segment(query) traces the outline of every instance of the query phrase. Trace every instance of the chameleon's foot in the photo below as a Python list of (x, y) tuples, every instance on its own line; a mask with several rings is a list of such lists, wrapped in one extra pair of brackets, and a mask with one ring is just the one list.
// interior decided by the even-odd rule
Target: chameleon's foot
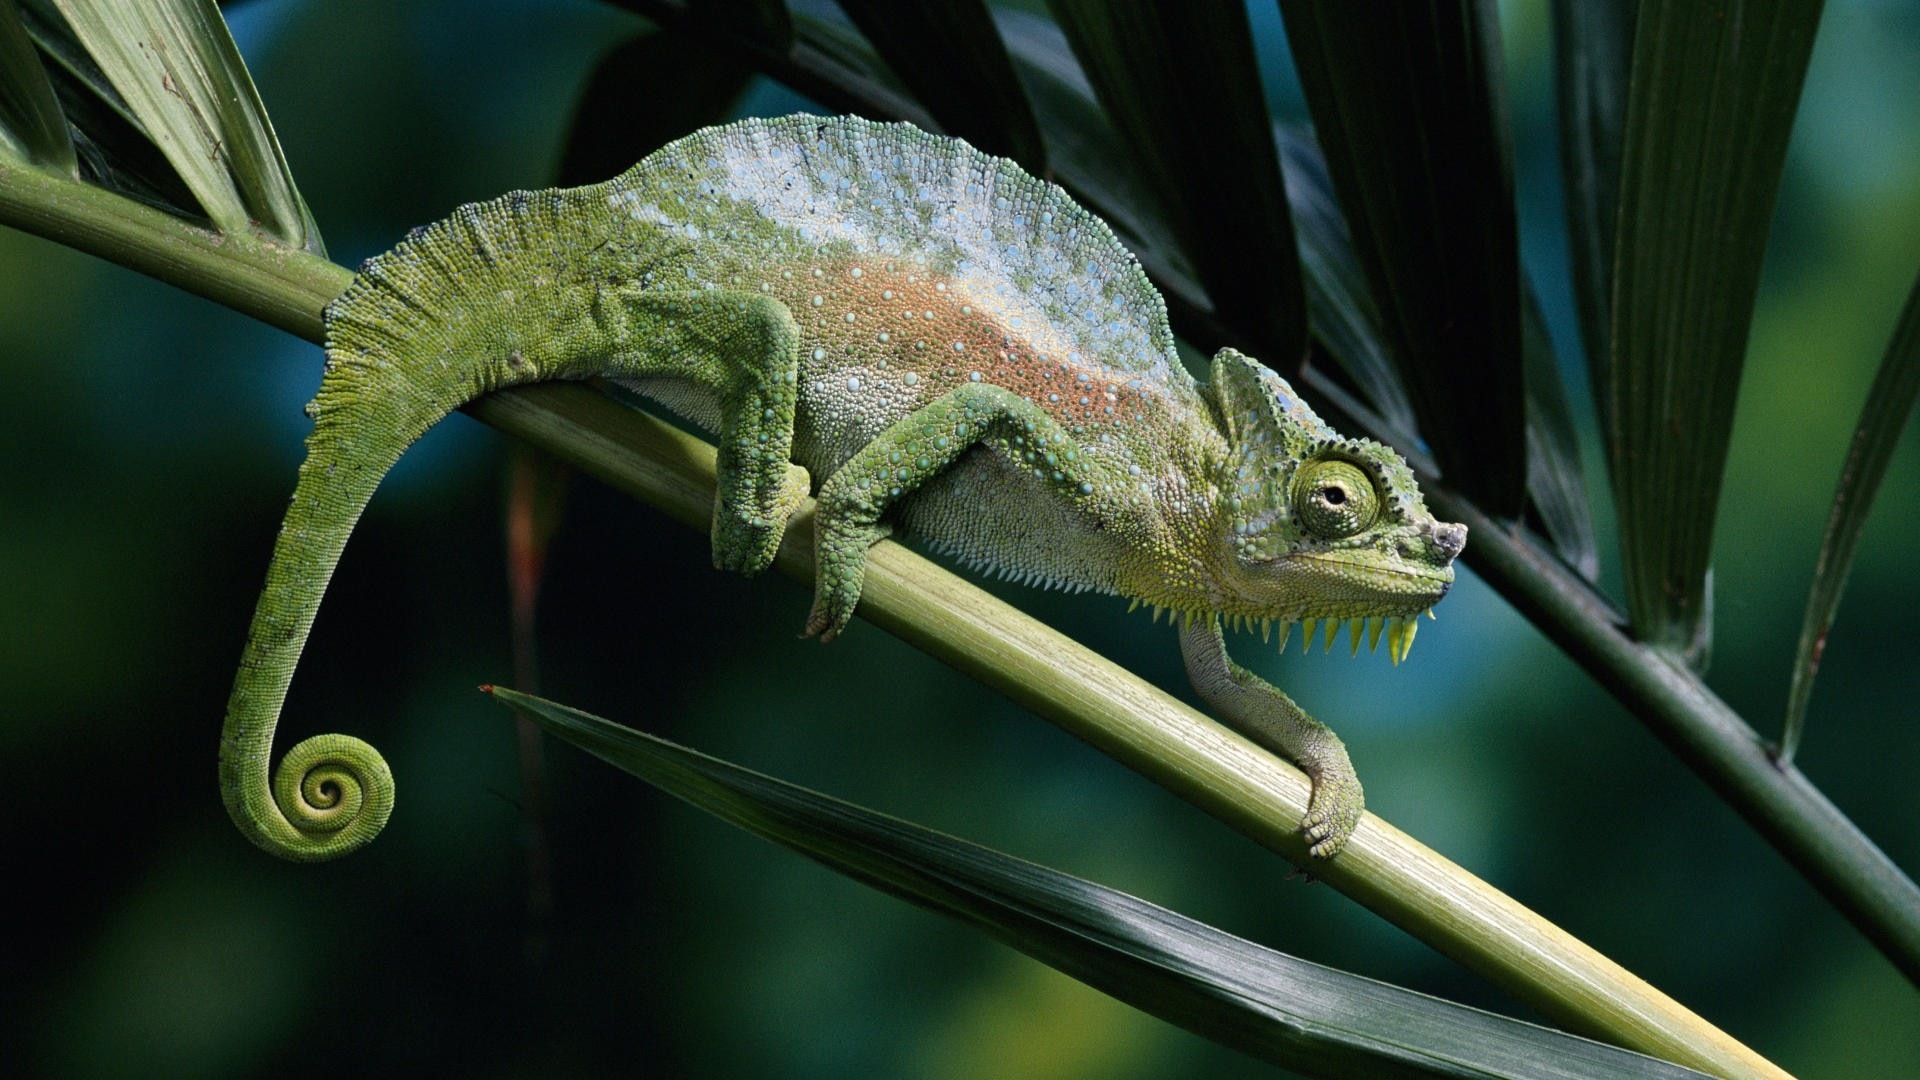
[(824, 643), (829, 643), (837, 637), (849, 621), (857, 604), (864, 576), (864, 553), (857, 564), (851, 570), (851, 581), (847, 580), (849, 574), (844, 570), (830, 575), (827, 560), (822, 558), (815, 596), (802, 637), (817, 637)]
[(1364, 812), (1364, 794), (1356, 775), (1349, 764), (1343, 768), (1331, 767), (1312, 774), (1312, 789), (1307, 813), (1302, 821), (1301, 832), (1308, 845), (1310, 856), (1321, 859), (1330, 859), (1346, 845)]
[(831, 642), (847, 625), (856, 607), (863, 587), (866, 556), (872, 545), (892, 532), (889, 525), (859, 521), (857, 516), (831, 513), (829, 500), (824, 500), (821, 512), (816, 521), (816, 592), (803, 636), (820, 638), (822, 642)]
[(815, 603), (810, 612), (802, 634), (803, 637), (817, 637), (824, 643), (828, 643), (836, 638), (850, 616), (850, 612), (837, 618), (823, 610), (817, 597)]
[(810, 477), (806, 470), (798, 466), (790, 466), (783, 477), (781, 489), (770, 514), (750, 516), (732, 513), (722, 504), (722, 496), (716, 495), (713, 525), (713, 564), (718, 569), (753, 576), (771, 565), (777, 553), (792, 515), (809, 493)]

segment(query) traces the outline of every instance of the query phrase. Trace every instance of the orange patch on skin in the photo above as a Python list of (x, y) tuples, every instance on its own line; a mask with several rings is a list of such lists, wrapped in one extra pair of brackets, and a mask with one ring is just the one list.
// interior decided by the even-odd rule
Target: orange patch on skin
[(1110, 427), (1137, 421), (1153, 408), (1138, 378), (1077, 356), (1057, 343), (1035, 341), (1031, 330), (1048, 331), (1039, 314), (1006, 312), (993, 296), (974, 296), (964, 283), (900, 259), (879, 257), (815, 263), (778, 282), (774, 291), (789, 306), (801, 328), (803, 363), (912, 372), (926, 393), (940, 394), (972, 381), (998, 386), (1024, 396), (1069, 428)]

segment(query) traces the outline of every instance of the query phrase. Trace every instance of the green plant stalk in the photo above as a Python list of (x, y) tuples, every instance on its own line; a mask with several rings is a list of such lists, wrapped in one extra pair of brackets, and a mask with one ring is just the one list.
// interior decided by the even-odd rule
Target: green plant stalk
[(321, 312), (325, 304), (344, 290), (353, 273), (328, 261), (285, 246), (261, 233), (218, 233), (94, 186), (60, 178), (37, 168), (0, 164), (0, 222), (107, 260), (204, 297), (316, 343), (321, 340)]
[[(1304, 849), (1292, 825), (1303, 813), (1309, 785), (1300, 773), (1120, 668), (898, 545), (883, 544), (872, 555), (861, 611), (868, 619), (1015, 698), (1282, 854), (1302, 860)], [(1324, 880), (1575, 1030), (1722, 1075), (1777, 1076), (1779, 1070), (1612, 962), (1381, 821), (1369, 816), (1340, 860), (1316, 870)], [(350, 272), (314, 257), (256, 237), (221, 236), (137, 204), (32, 170), (0, 168), (0, 220), (144, 272), (317, 342), (322, 308), (350, 281)], [(550, 384), (496, 394), (475, 403), (468, 411), (703, 529), (709, 525), (713, 494), (711, 446), (578, 385)], [(787, 572), (811, 581), (810, 512), (797, 517), (778, 565)], [(1476, 521), (1476, 544), (1505, 549), (1499, 527)], [(1633, 670), (1644, 649), (1604, 650), (1607, 662)], [(1620, 692), (1645, 692), (1645, 679), (1606, 678)], [(1575, 604), (1557, 613), (1575, 620), (1599, 617)], [(1859, 872), (1839, 863), (1840, 877)]]

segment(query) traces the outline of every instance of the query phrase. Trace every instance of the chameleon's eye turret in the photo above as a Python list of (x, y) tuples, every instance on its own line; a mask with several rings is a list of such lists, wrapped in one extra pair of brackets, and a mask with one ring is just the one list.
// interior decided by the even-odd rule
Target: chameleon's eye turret
[(1295, 477), (1292, 499), (1302, 526), (1311, 534), (1323, 540), (1338, 540), (1360, 533), (1373, 525), (1379, 514), (1379, 496), (1373, 480), (1364, 470), (1351, 462), (1335, 459), (1324, 459), (1304, 465)]
[(1215, 571), (1224, 609), (1259, 619), (1403, 619), (1425, 610), (1444, 595), (1453, 580), (1452, 563), (1465, 540), (1465, 527), (1434, 520), (1424, 505), (1415, 476), (1399, 453), (1372, 440), (1344, 437), (1324, 423), (1281, 377), (1230, 349), (1216, 356), (1210, 388), (1230, 447), (1219, 473), (1221, 558)]

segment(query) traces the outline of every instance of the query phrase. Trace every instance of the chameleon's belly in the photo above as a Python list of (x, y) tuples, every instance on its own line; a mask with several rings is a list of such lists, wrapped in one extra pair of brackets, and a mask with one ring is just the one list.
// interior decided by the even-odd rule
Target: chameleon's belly
[[(973, 448), (951, 466), (902, 499), (893, 515), (910, 536), (976, 570), (1041, 586), (1114, 591), (1116, 563), (1127, 555), (1120, 542), (1125, 530), (1065, 501), (1005, 442), (992, 439)], [(804, 380), (791, 459), (809, 470), (817, 488), (865, 444), (913, 411), (911, 405), (893, 403), (886, 412), (853, 419), (822, 412), (819, 393), (807, 393)], [(629, 386), (713, 432), (719, 428), (718, 409), (710, 394), (685, 379), (627, 380)]]
[(1100, 514), (1064, 500), (993, 446), (980, 446), (901, 502), (896, 516), (908, 535), (978, 571), (1038, 586), (1115, 592), (1116, 575), (1127, 552), (1118, 530)]

